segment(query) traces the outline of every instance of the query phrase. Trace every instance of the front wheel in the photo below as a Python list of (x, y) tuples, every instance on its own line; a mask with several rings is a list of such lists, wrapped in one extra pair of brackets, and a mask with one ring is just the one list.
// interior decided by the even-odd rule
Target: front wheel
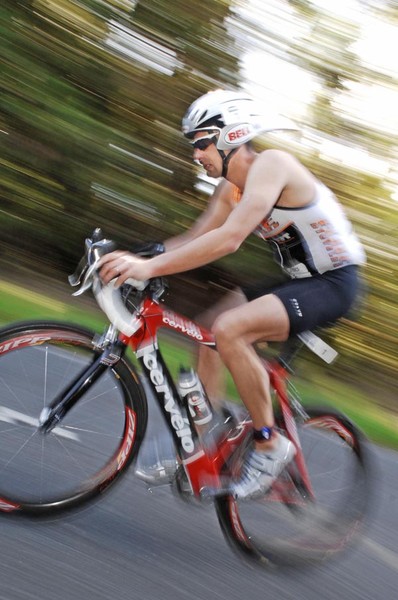
[(90, 365), (98, 354), (92, 343), (93, 332), (74, 325), (51, 322), (34, 322), (18, 324), (0, 331), (0, 511), (16, 514), (46, 514), (73, 507), (93, 498), (110, 487), (127, 468), (137, 453), (146, 428), (147, 418), (146, 398), (141, 385), (131, 365), (123, 358), (108, 368), (50, 433), (41, 432), (38, 419), (43, 409), (62, 390), (72, 383), (85, 367)]
[[(332, 410), (318, 409), (308, 409), (306, 419), (296, 423), (310, 482), (304, 481), (295, 461), (288, 467), (265, 495), (254, 500), (236, 500), (227, 495), (216, 499), (216, 510), (224, 534), (233, 547), (250, 560), (264, 565), (293, 563), (322, 560), (341, 550), (353, 539), (366, 512), (369, 499), (369, 457), (366, 442), (355, 426), (344, 415)], [(233, 477), (239, 472), (242, 456), (238, 453), (227, 467)]]

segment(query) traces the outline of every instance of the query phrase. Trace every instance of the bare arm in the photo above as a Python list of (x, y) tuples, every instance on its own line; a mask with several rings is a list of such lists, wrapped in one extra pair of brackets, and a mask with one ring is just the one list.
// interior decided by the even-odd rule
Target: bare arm
[(231, 184), (224, 180), (222, 180), (215, 190), (210, 200), (207, 208), (200, 216), (188, 231), (168, 239), (164, 242), (167, 252), (174, 250), (197, 238), (207, 232), (220, 226), (227, 218), (233, 207), (230, 200), (231, 194)]
[(243, 242), (272, 209), (288, 181), (286, 165), (284, 156), (278, 152), (268, 152), (259, 156), (253, 164), (250, 170), (242, 199), (225, 221), (215, 228), (204, 232), (196, 238), (192, 239), (184, 246), (184, 251), (180, 252), (176, 249), (153, 259), (152, 267), (155, 275), (166, 275), (185, 271), (205, 265), (237, 250)]
[(237, 207), (229, 212), (224, 222), (216, 209), (212, 218), (198, 225), (197, 234), (186, 241), (183, 245), (172, 247), (165, 253), (148, 260), (144, 260), (125, 253), (116, 252), (101, 258), (101, 276), (106, 283), (118, 275), (117, 283), (122, 284), (129, 276), (140, 280), (187, 271), (207, 264), (237, 250), (246, 238), (272, 209), (287, 183), (286, 165), (280, 153), (271, 151), (260, 155), (252, 165), (247, 178), (244, 195)]

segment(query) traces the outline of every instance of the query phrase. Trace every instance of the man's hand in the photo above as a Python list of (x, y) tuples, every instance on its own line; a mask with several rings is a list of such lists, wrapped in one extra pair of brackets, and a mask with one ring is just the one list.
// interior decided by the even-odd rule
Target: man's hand
[(151, 259), (144, 259), (125, 251), (114, 251), (103, 256), (99, 262), (99, 273), (102, 280), (107, 285), (111, 280), (115, 280), (116, 287), (120, 286), (130, 278), (140, 281), (145, 281), (152, 277), (150, 266)]

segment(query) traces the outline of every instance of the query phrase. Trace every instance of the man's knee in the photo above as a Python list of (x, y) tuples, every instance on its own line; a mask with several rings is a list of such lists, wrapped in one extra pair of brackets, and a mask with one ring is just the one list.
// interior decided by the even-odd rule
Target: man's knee
[(236, 319), (232, 317), (231, 311), (227, 311), (218, 316), (214, 323), (212, 328), (212, 332), (215, 337), (216, 343), (218, 348), (219, 348), (233, 344), (234, 340), (236, 341), (238, 336), (234, 326)]

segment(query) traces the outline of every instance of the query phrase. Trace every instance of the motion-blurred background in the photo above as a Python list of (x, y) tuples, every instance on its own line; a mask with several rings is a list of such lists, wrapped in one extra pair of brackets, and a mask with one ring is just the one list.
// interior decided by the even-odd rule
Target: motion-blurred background
[[(367, 250), (368, 262), (364, 273), (369, 292), (355, 322), (345, 321), (326, 335), (340, 353), (340, 359), (328, 369), (329, 385), (368, 402), (368, 411), (378, 423), (379, 438), (394, 446), (398, 437), (398, 405), (396, 401), (398, 233), (398, 79), (396, 60), (398, 53), (398, 8), (396, 0), (347, 0), (341, 3), (324, 0), (200, 0), (4, 0), (0, 8), (1, 87), (0, 112), (1, 167), (0, 270), (0, 322), (31, 316), (13, 310), (9, 282), (52, 299), (81, 255), (84, 237), (96, 226), (102, 227), (106, 235), (126, 247), (136, 240), (162, 240), (187, 228), (205, 206), (211, 187), (192, 162), (190, 149), (180, 133), (181, 117), (193, 99), (213, 88), (244, 88), (299, 125), (298, 133), (262, 137), (260, 147), (271, 145), (292, 151), (339, 196)], [(169, 303), (192, 316), (220, 294), (223, 288), (255, 279), (263, 271), (276, 274), (271, 255), (253, 238), (237, 253), (206, 268), (172, 279)], [(46, 306), (42, 304), (41, 315), (46, 317)]]

